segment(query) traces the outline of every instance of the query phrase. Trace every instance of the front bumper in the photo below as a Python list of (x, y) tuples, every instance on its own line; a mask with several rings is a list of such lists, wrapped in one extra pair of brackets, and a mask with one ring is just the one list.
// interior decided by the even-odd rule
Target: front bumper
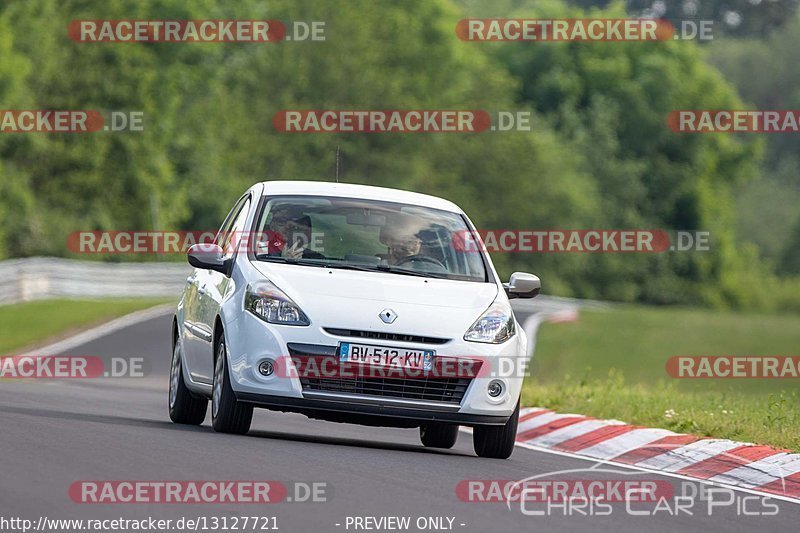
[[(501, 345), (469, 343), (459, 338), (435, 345), (421, 343), (359, 339), (332, 334), (319, 324), (306, 327), (278, 326), (265, 323), (247, 311), (238, 315), (235, 321), (226, 325), (226, 340), (228, 348), (231, 385), (238, 399), (258, 406), (276, 410), (302, 413), (315, 418), (373, 425), (416, 426), (426, 422), (456, 423), (462, 425), (503, 425), (515, 410), (524, 377), (527, 340), (519, 327), (516, 336)], [(437, 357), (461, 358), (465, 357), (478, 358), (484, 366), (478, 376), (460, 382), (457, 397), (423, 395), (415, 398), (391, 397), (363, 393), (365, 388), (326, 390), (314, 387), (312, 391), (307, 380), (303, 384), (296, 373), (286, 371), (295, 368), (292, 356), (297, 346), (314, 347), (320, 356), (335, 357), (339, 342), (349, 342), (402, 348), (435, 350)], [(500, 379), (506, 387), (500, 398), (491, 398), (486, 391), (491, 379)], [(279, 370), (269, 377), (258, 373), (258, 364), (271, 359)]]
[(356, 423), (365, 425), (399, 427), (416, 427), (422, 424), (434, 422), (455, 424), (468, 426), (483, 425), (504, 425), (510, 416), (481, 415), (441, 410), (415, 402), (404, 405), (400, 402), (375, 401), (371, 398), (338, 394), (308, 393), (302, 398), (297, 398), (240, 392), (236, 394), (238, 400), (271, 410), (303, 414), (307, 416), (335, 422)]

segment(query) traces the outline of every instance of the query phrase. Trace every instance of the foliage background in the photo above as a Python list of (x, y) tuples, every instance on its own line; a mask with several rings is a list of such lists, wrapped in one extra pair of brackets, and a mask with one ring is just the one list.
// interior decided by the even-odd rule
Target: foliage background
[[(659, 254), (499, 254), (493, 258), (504, 276), (517, 269), (540, 273), (550, 294), (636, 302), (779, 310), (800, 309), (800, 165), (795, 136), (676, 135), (664, 125), (670, 110), (690, 108), (799, 107), (800, 81), (793, 57), (800, 39), (795, 1), (755, 2), (695, 1), (698, 9), (687, 16), (685, 2), (505, 0), (490, 3), (467, 0), (350, 1), (176, 0), (32, 0), (4, 3), (0, 9), (0, 103), (3, 109), (83, 109), (145, 111), (144, 132), (83, 134), (0, 134), (0, 258), (67, 254), (66, 235), (77, 230), (207, 229), (216, 227), (238, 195), (254, 181), (278, 179), (333, 180), (335, 147), (341, 146), (343, 180), (419, 191), (448, 197), (464, 207), (479, 228), (655, 228), (711, 231), (711, 252)], [(629, 14), (718, 19), (712, 44), (677, 41), (647, 43), (469, 43), (455, 38), (455, 22), (465, 17), (621, 17)], [(448, 108), (533, 111), (534, 132), (462, 135), (422, 134), (279, 134), (271, 124), (275, 111), (298, 108)], [(66, 26), (73, 19), (216, 19), (326, 20), (326, 41), (271, 44), (93, 44), (72, 42)]]

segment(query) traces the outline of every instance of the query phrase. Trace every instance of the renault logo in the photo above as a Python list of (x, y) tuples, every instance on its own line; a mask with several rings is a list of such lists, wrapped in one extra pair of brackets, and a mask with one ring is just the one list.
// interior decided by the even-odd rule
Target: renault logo
[(379, 316), (384, 323), (388, 324), (392, 324), (397, 318), (397, 314), (391, 309), (388, 308), (383, 310), (379, 314)]

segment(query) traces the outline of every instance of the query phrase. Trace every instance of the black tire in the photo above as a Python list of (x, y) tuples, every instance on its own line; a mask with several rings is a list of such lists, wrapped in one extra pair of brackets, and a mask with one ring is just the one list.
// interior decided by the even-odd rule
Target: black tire
[(182, 356), (180, 343), (176, 338), (174, 343), (170, 374), (169, 397), (169, 417), (175, 423), (193, 425), (200, 425), (205, 420), (208, 404), (207, 399), (193, 395), (186, 386), (182, 370)]
[(425, 447), (450, 449), (455, 445), (458, 435), (459, 425), (436, 423), (434, 424), (428, 424), (420, 426), (420, 440)]
[(515, 444), (519, 415), (519, 401), (512, 415), (505, 425), (501, 426), (475, 426), (473, 433), (473, 446), (475, 451), (478, 456), (488, 458), (507, 459), (513, 452)]
[(216, 354), (214, 380), (212, 394), (212, 426), (215, 431), (223, 433), (245, 434), (249, 431), (252, 420), (253, 406), (237, 401), (231, 385), (227, 364), (227, 352), (225, 344), (224, 335), (221, 335), (216, 345)]

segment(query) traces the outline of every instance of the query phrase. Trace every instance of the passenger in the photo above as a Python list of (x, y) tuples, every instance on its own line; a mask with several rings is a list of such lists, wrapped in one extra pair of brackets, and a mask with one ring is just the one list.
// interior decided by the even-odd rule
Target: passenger
[(293, 210), (289, 207), (278, 207), (276, 212), (272, 216), (268, 225), (268, 232), (267, 255), (284, 257), (290, 259), (308, 258), (313, 259), (324, 259), (323, 255), (308, 248), (312, 237), (312, 225), (310, 217)]

